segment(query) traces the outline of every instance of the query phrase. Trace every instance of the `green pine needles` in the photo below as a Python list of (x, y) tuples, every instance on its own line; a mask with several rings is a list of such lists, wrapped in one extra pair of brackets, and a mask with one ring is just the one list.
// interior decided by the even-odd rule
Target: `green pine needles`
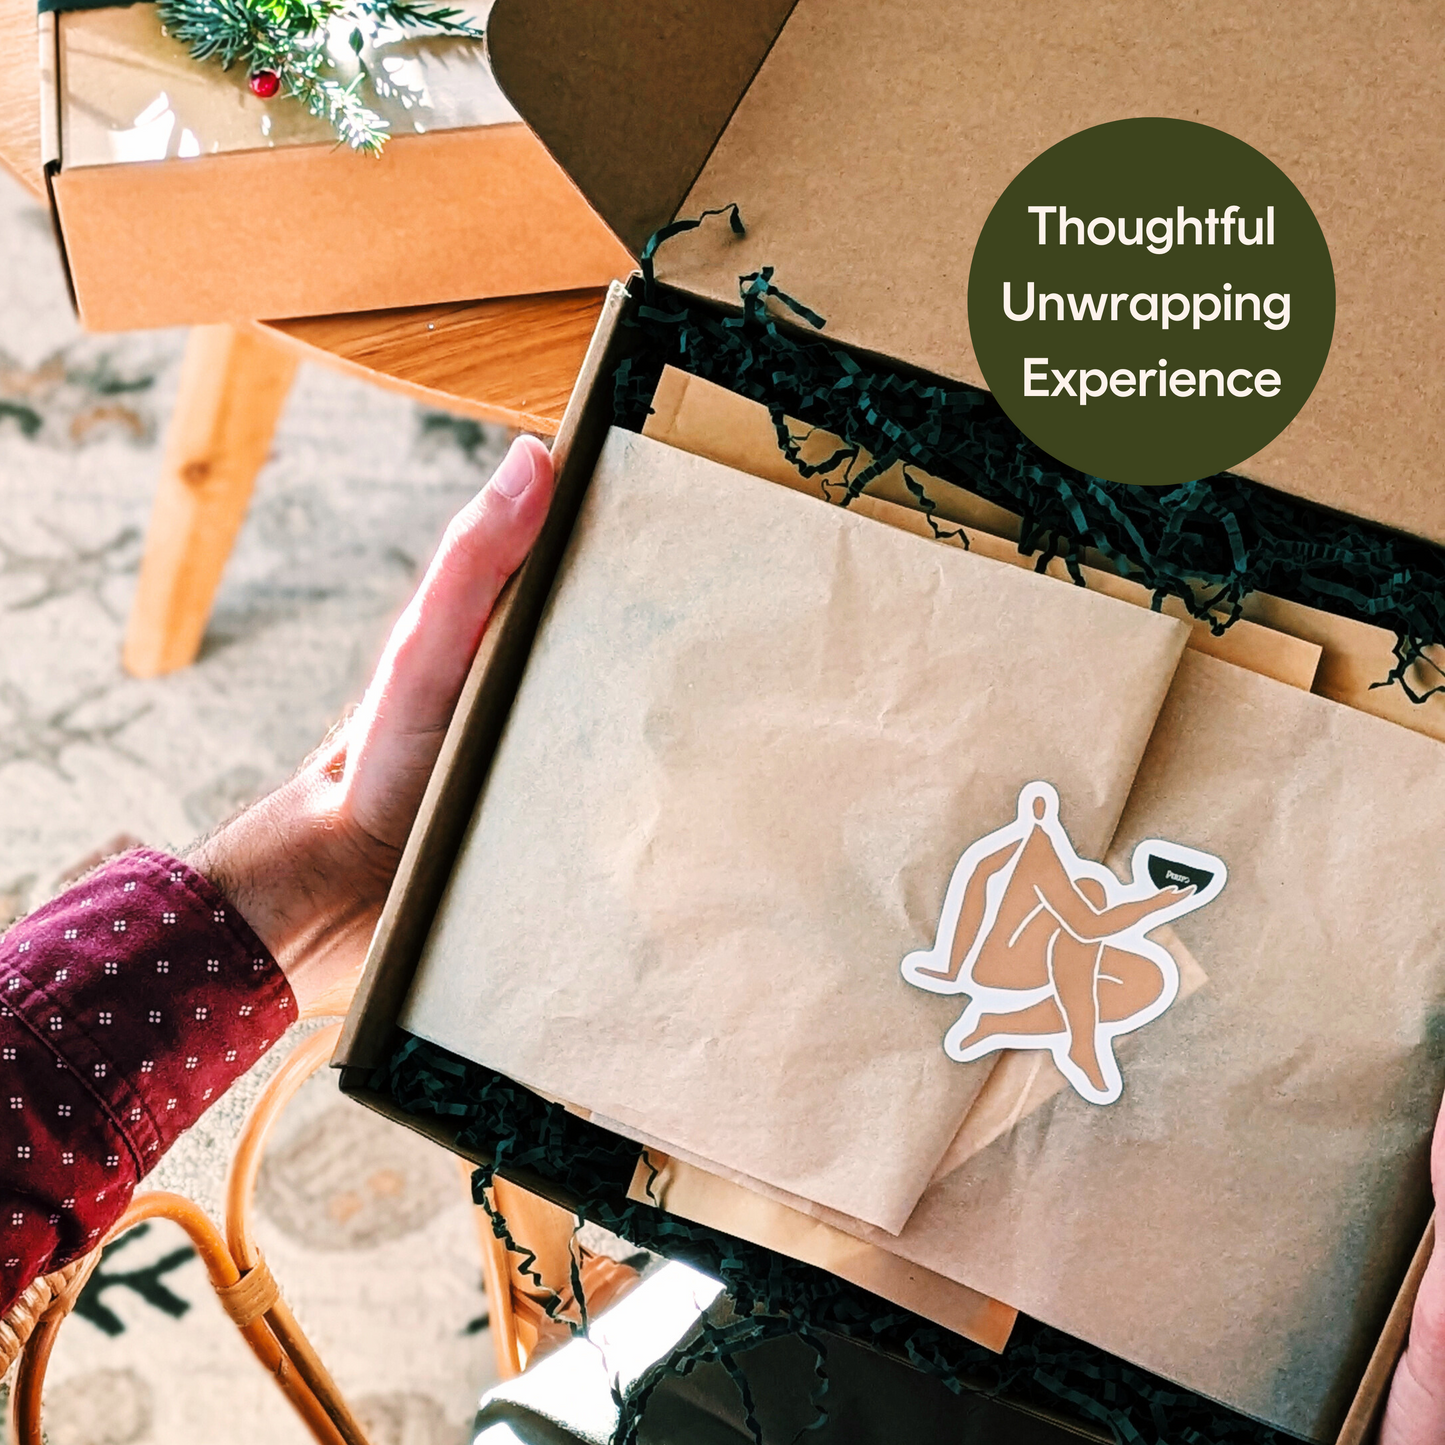
[[(369, 80), (373, 94), (385, 97), (398, 93), (396, 82), (369, 69), (363, 56), (369, 38), (381, 30), (479, 40), (483, 33), (456, 8), (420, 0), (158, 0), (158, 15), (166, 33), (187, 46), (197, 61), (215, 61), (225, 69), (244, 63), (253, 93), (266, 98), (279, 93), (299, 100), (311, 114), (328, 122), (342, 141), (362, 154), (380, 155), (390, 129), (388, 121), (367, 103), (362, 87)], [(343, 35), (357, 59), (358, 70), (348, 79), (343, 79), (330, 42)]]

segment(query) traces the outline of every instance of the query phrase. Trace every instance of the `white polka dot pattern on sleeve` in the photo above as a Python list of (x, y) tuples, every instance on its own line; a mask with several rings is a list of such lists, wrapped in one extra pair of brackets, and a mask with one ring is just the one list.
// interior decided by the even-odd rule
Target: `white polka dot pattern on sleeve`
[(32, 1277), (76, 1258), (118, 1217), (143, 1173), (276, 1035), (260, 1021), (273, 1005), (294, 1018), (290, 989), (252, 930), (207, 880), (173, 858), (139, 849), (113, 860), (0, 936), (0, 1104), (8, 1125), (0, 1139), (0, 1219), (11, 1219), (0, 1275), (0, 1313)]

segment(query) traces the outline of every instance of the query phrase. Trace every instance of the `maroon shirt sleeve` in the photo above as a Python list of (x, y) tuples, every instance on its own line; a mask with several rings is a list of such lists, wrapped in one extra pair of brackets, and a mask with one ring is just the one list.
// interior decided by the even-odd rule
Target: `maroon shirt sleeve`
[(117, 857), (0, 936), (0, 1314), (8, 1308), (33, 1278), (86, 1253), (125, 1210), (135, 1186), (186, 1128), (282, 1034), (297, 1012), (286, 978), (245, 920), (209, 881), (178, 860), (143, 848)]

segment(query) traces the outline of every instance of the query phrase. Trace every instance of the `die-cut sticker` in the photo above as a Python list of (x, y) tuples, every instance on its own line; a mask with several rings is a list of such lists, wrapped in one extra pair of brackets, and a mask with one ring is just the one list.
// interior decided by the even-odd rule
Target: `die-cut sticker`
[(967, 1063), (999, 1050), (1046, 1049), (1072, 1087), (1090, 1103), (1112, 1104), (1124, 1087), (1112, 1041), (1156, 1019), (1175, 1001), (1179, 987), (1178, 964), (1147, 934), (1211, 902), (1224, 887), (1228, 873), (1222, 859), (1182, 845), (1150, 838), (1133, 850), (1131, 881), (1122, 884), (1108, 868), (1077, 855), (1060, 821), (1058, 793), (1048, 782), (1035, 781), (1020, 790), (1016, 819), (975, 842), (964, 852), (949, 883), (933, 948), (908, 954), (901, 966), (906, 981), (934, 993), (969, 996), (967, 1007), (943, 1040), (946, 1053)]

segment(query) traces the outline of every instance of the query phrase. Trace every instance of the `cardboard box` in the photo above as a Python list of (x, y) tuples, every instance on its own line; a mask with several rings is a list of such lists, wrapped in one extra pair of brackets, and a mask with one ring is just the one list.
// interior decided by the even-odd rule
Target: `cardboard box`
[(631, 270), (632, 259), (501, 94), (477, 42), (453, 39), (375, 40), (368, 61), (409, 88), (373, 104), (391, 123), (391, 136), (380, 158), (353, 153), (295, 99), (254, 97), (243, 68), (194, 61), (183, 45), (163, 34), (153, 4), (42, 13), (40, 27), (43, 160), (58, 237), (81, 321), (95, 331), (335, 313), (603, 286)]
[[(741, 241), (719, 226), (676, 238), (659, 258), (659, 279), (701, 300), (735, 308), (737, 275), (770, 263), (786, 289), (827, 315), (830, 339), (955, 382), (982, 382), (967, 339), (966, 284), (974, 237), (1003, 185), (1038, 152), (1079, 128), (1131, 114), (1186, 115), (1236, 133), (1278, 162), (1316, 207), (1338, 270), (1339, 310), (1332, 358), (1311, 401), (1285, 434), (1237, 470), (1274, 488), (1437, 542), (1445, 541), (1445, 496), (1434, 480), (1442, 396), (1442, 244), (1421, 208), (1445, 179), (1445, 110), (1439, 106), (1445, 25), (1431, 14), (1330, 5), (1311, 11), (1262, 14), (1239, 0), (1159, 8), (1134, 0), (1079, 22), (1073, 13), (1014, 0), (987, 8), (830, 0), (763, 0), (746, 6), (501, 0), (491, 20), (490, 47), (501, 84), (585, 194), (635, 253), (669, 220), (737, 202), (748, 227)], [(638, 303), (637, 282), (612, 289), (557, 442), (558, 494), (541, 541), (509, 589), (479, 654), (407, 848), (337, 1057), (343, 1088), (415, 1128), (419, 1125), (364, 1089), (367, 1072), (387, 1059), (397, 1017), (496, 743), (612, 412), (611, 377), (636, 340), (625, 322)], [(1433, 1235), (1426, 1232), (1337, 1441), (1360, 1445), (1375, 1429)]]

